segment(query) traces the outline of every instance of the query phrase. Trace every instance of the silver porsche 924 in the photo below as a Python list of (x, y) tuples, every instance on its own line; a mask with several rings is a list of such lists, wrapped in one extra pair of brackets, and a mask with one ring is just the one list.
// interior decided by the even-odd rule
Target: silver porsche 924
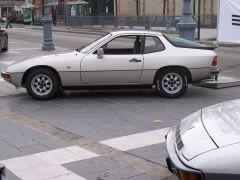
[(29, 95), (36, 99), (41, 100), (51, 99), (57, 95), (59, 89), (87, 88), (107, 88), (111, 87), (124, 88), (134, 87), (139, 88), (155, 88), (160, 95), (169, 98), (177, 98), (181, 96), (186, 92), (189, 83), (208, 78), (219, 72), (218, 65), (218, 57), (214, 49), (216, 48), (205, 45), (152, 31), (118, 31), (110, 33), (91, 43), (83, 48), (70, 52), (31, 58), (16, 62), (7, 67), (1, 74), (4, 79), (18, 88), (22, 87), (26, 88)]

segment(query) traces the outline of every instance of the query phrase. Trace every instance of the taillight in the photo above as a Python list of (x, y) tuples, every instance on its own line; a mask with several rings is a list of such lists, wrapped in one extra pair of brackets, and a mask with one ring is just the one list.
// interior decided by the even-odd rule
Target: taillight
[(218, 55), (217, 57), (216, 55), (213, 59), (212, 64), (212, 66), (217, 66), (219, 63)]
[(193, 172), (188, 172), (180, 170), (179, 173), (179, 179), (182, 180), (201, 180), (202, 178), (201, 179), (201, 174), (191, 173)]

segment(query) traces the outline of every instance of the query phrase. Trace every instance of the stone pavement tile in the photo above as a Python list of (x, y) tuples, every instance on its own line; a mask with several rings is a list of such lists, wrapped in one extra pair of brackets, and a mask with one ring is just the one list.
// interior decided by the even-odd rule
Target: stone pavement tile
[(16, 147), (19, 148), (21, 147), (35, 145), (39, 143), (30, 138), (18, 134), (18, 135), (10, 137), (3, 138), (3, 140), (11, 145)]
[(15, 147), (10, 145), (7, 143), (1, 140), (0, 141), (0, 160), (8, 159), (11, 158), (19, 156), (22, 156), (23, 154), (23, 152)]
[(29, 154), (33, 154), (37, 152), (39, 152), (48, 151), (50, 148), (44, 145), (40, 144), (36, 144), (34, 145), (33, 145), (21, 147), (19, 149), (25, 153)]
[(141, 175), (130, 177), (129, 176), (128, 180), (160, 180), (160, 177), (150, 175), (146, 174), (139, 174)]
[[(65, 144), (64, 141), (51, 137), (45, 134), (41, 133), (22, 125), (14, 123), (7, 119), (4, 119), (0, 117), (0, 124), (1, 122), (0, 131), (0, 139), (11, 139), (8, 141), (14, 141), (14, 138), (16, 138), (16, 136), (23, 137), (22, 139), (27, 138), (28, 140), (30, 139), (36, 143), (32, 143), (28, 142), (30, 144), (20, 145), (23, 148), (21, 149), (26, 149), (23, 147), (31, 145), (35, 146), (36, 144), (44, 146), (51, 148), (57, 148), (64, 147), (66, 146), (66, 142)], [(41, 152), (41, 149), (40, 151), (37, 152)], [(16, 143), (19, 144), (19, 142)]]
[(126, 179), (143, 174), (144, 172), (137, 170), (127, 166), (124, 166), (111, 160), (104, 157), (96, 157), (98, 158), (93, 158), (88, 160), (75, 162), (73, 163), (65, 164), (64, 167), (73, 172), (89, 180), (109, 180)]
[(87, 180), (109, 180), (132, 179), (130, 178), (135, 177), (143, 174), (143, 172), (127, 167), (120, 166), (115, 168), (103, 171), (88, 175), (84, 176)]
[(136, 156), (141, 157), (148, 160), (153, 162), (159, 164), (166, 166), (166, 162), (165, 159), (167, 155), (167, 152), (165, 143), (161, 143), (159, 144), (153, 145), (141, 148), (131, 150), (127, 151), (129, 153)]
[(1, 123), (0, 130), (0, 160), (2, 160), (21, 156), (40, 152), (47, 151), (58, 148), (68, 146), (63, 141), (41, 133), (27, 127), (10, 121), (11, 120), (4, 119), (0, 116), (0, 125)]
[(99, 172), (107, 171), (110, 169), (116, 168), (120, 166), (117, 162), (112, 161), (104, 157), (96, 157), (98, 158), (94, 158), (86, 160), (79, 161), (63, 165), (65, 167), (75, 173), (81, 176), (85, 176), (93, 174)]
[(63, 141), (42, 133), (40, 133), (32, 129), (26, 128), (28, 129), (27, 133), (25, 130), (25, 135), (28, 136), (29, 136), (40, 144), (41, 144), (50, 148), (55, 148), (55, 149), (59, 148), (66, 147), (66, 143)]

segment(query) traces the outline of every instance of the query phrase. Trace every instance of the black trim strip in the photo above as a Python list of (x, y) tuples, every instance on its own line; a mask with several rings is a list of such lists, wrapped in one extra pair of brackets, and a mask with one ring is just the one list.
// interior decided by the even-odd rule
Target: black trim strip
[(143, 69), (134, 69), (132, 70), (103, 70), (89, 71), (80, 71), (81, 73), (88, 72), (108, 72), (119, 71), (117, 72), (122, 71), (124, 72), (125, 71), (129, 72), (130, 71), (143, 71)]
[(233, 22), (240, 22), (240, 19), (232, 19)]
[(232, 17), (240, 18), (240, 15), (232, 15)]
[(232, 25), (239, 26), (240, 26), (240, 22), (239, 24), (237, 23), (232, 23)]

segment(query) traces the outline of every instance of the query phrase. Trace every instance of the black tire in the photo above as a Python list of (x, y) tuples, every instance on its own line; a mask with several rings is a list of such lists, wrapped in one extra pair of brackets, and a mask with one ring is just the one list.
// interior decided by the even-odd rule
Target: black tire
[[(39, 100), (48, 100), (56, 97), (58, 93), (59, 89), (59, 84), (58, 79), (55, 73), (52, 71), (48, 69), (42, 68), (38, 69), (36, 69), (30, 72), (27, 77), (26, 82), (26, 88), (29, 95), (33, 98)], [(52, 87), (50, 88), (46, 87), (48, 86)], [(36, 82), (37, 84), (37, 85), (35, 84)], [(40, 80), (39, 82), (37, 81)]]
[[(155, 83), (157, 91), (161, 96), (168, 98), (178, 98), (185, 94), (188, 88), (188, 80), (186, 72), (182, 69), (166, 69), (158, 73)], [(167, 80), (168, 79), (170, 80)]]

